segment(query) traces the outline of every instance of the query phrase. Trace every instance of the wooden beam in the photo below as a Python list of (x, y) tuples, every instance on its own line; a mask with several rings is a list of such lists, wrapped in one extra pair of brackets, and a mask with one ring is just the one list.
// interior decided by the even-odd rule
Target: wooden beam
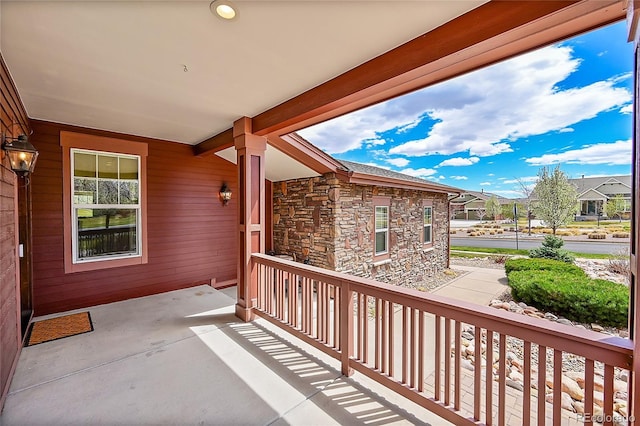
[(194, 155), (198, 156), (210, 153), (214, 153), (230, 147), (234, 146), (233, 128), (230, 128), (199, 143), (193, 147)]
[[(254, 134), (263, 136), (275, 134), (283, 135), (356, 110), (465, 73), (624, 18), (625, 12), (622, 0), (582, 1), (571, 0), (559, 1), (497, 1), (493, 0), (439, 27), (256, 116), (252, 120)], [(210, 139), (196, 146), (196, 152), (204, 153), (212, 149)], [(211, 139), (224, 138), (222, 133)]]

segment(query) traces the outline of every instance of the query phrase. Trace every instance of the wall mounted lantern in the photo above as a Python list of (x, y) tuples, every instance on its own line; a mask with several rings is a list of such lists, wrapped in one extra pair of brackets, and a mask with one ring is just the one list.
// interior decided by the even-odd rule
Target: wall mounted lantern
[(224, 182), (220, 190), (219, 194), (222, 201), (223, 205), (226, 205), (231, 198), (232, 196), (232, 192), (230, 188), (225, 184)]
[(23, 134), (18, 136), (17, 138), (9, 137), (3, 134), (2, 137), (2, 149), (9, 157), (11, 168), (18, 176), (24, 177), (33, 172), (37, 158), (39, 153), (29, 141), (27, 136)]

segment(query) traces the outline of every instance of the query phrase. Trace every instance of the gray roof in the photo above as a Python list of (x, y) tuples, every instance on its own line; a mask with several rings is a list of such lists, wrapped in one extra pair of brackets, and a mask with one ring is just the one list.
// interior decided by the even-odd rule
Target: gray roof
[(409, 182), (413, 182), (421, 184), (428, 184), (432, 186), (440, 187), (444, 191), (452, 191), (457, 192), (462, 191), (458, 188), (441, 184), (428, 180), (393, 171), (370, 165), (343, 160), (337, 160), (343, 165), (345, 170), (348, 171), (386, 178), (400, 179)]
[(578, 193), (582, 193), (590, 189), (595, 189), (597, 188), (606, 182), (611, 181), (617, 181), (630, 187), (631, 187), (631, 175), (617, 175), (613, 176), (589, 177), (575, 178), (577, 179), (569, 179), (569, 182), (577, 187)]

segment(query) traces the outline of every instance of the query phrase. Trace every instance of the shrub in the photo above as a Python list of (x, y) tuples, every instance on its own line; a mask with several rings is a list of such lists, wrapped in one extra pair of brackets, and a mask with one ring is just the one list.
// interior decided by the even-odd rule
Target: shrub
[(509, 284), (512, 289), (512, 295), (517, 302), (521, 301), (542, 310), (556, 313), (573, 321), (622, 327), (627, 325), (629, 292), (627, 287), (623, 285), (604, 280), (588, 278), (584, 273), (580, 274), (545, 270), (522, 270), (511, 272), (508, 276)]
[(607, 270), (614, 273), (622, 275), (626, 277), (628, 282), (631, 273), (630, 260), (630, 251), (628, 247), (619, 250), (614, 253), (610, 256), (609, 261), (607, 266)]
[(549, 271), (561, 273), (571, 273), (577, 275), (586, 275), (581, 268), (573, 264), (551, 259), (541, 258), (535, 258), (531, 259), (527, 258), (513, 258), (506, 261), (505, 266), (505, 272), (508, 274), (515, 271), (524, 271), (528, 270), (537, 271)]
[(556, 235), (561, 236), (571, 236), (574, 234), (570, 231), (558, 231), (557, 230)]
[(587, 235), (588, 239), (606, 239), (607, 234), (606, 233), (598, 232), (592, 232), (594, 233), (590, 233)]
[(616, 232), (612, 234), (613, 239), (614, 238), (628, 238), (630, 237), (630, 233), (626, 232)]
[(530, 251), (528, 255), (532, 258), (542, 258), (558, 260), (568, 263), (573, 263), (574, 257), (565, 250), (560, 249), (564, 245), (564, 241), (560, 238), (552, 235), (546, 235), (541, 247)]
[(456, 234), (457, 232), (457, 230), (453, 229), (452, 229), (448, 232), (451, 234)]

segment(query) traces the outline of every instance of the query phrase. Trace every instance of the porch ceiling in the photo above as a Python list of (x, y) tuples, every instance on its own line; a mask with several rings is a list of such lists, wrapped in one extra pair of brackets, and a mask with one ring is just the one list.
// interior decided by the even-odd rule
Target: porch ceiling
[(210, 14), (208, 1), (71, 2), (65, 1), (4, 1), (0, 3), (1, 50), (29, 116), (33, 118), (180, 142), (194, 145), (230, 127), (233, 121), (243, 116), (252, 117), (414, 38), (482, 4), (485, 0), (445, 1), (288, 1), (272, 2), (235, 0), (240, 12), (236, 21), (226, 22)]

